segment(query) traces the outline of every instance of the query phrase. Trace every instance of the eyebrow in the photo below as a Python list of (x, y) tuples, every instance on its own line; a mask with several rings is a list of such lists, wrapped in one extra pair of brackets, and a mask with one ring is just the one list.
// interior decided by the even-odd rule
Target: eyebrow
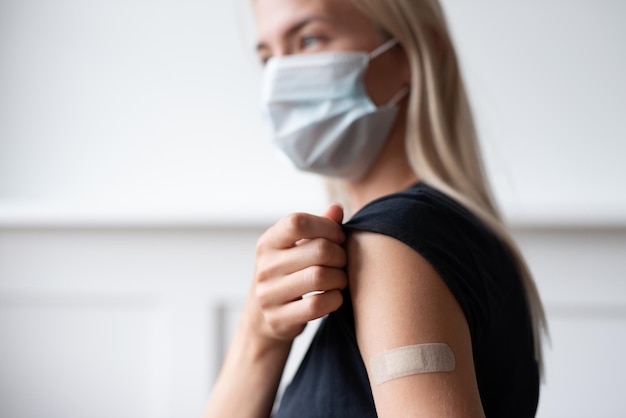
[[(288, 38), (309, 24), (314, 21), (324, 21), (328, 23), (329, 19), (322, 16), (314, 15), (312, 16), (308, 16), (298, 21), (294, 24), (285, 32), (284, 37)], [(255, 51), (259, 52), (263, 50), (268, 48), (267, 44), (262, 42), (258, 42)]]

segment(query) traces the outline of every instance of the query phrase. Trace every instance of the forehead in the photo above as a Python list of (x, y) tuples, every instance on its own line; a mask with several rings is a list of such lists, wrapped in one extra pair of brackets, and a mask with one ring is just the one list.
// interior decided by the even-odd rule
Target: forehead
[(336, 6), (343, 1), (331, 0), (254, 0), (253, 4), (255, 15), (257, 22), (262, 23), (269, 20), (274, 20), (279, 16), (285, 16), (293, 14), (313, 12), (324, 13), (332, 13), (333, 6)]
[(337, 25), (347, 28), (360, 24), (365, 20), (371, 26), (368, 19), (358, 10), (350, 0), (254, 0), (254, 9), (257, 32), (257, 38), (262, 41), (282, 34), (292, 26), (303, 20), (313, 17), (320, 18)]

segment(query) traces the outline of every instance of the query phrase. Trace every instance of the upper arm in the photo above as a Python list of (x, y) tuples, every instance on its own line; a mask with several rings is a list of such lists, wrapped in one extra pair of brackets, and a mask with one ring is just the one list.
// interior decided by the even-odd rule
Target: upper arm
[[(384, 235), (367, 232), (353, 232), (348, 239), (348, 269), (349, 283), (353, 304), (357, 341), (367, 369), (378, 415), (382, 417), (451, 417), (480, 417), (484, 416), (477, 386), (473, 362), (471, 339), (466, 319), (457, 301), (439, 275), (421, 255), (396, 239)], [(396, 379), (377, 385), (371, 377), (370, 360), (374, 355), (399, 347), (429, 343), (446, 343), (455, 355), (456, 365), (454, 371), (416, 374)]]

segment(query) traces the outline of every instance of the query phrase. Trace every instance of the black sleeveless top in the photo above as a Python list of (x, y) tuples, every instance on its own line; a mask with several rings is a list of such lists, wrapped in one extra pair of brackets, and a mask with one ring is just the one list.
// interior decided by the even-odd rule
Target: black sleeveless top
[[(380, 198), (365, 206), (344, 225), (346, 232), (361, 230), (384, 234), (399, 240), (423, 256), (441, 276), (461, 306), (470, 329), (476, 375), (483, 408), (487, 417), (525, 418), (534, 416), (537, 408), (539, 392), (539, 375), (534, 353), (531, 323), (520, 276), (508, 251), (494, 234), (479, 219), (457, 202), (424, 183), (418, 183), (404, 191)], [(350, 292), (345, 290), (343, 305), (323, 320), (299, 369), (285, 392), (275, 418), (341, 417), (356, 417), (361, 418), (377, 416), (365, 367), (357, 345)]]

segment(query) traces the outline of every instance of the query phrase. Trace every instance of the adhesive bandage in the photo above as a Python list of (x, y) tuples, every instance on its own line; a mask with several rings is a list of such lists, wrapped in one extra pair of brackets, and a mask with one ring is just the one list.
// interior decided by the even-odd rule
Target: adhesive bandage
[(394, 379), (410, 375), (416, 374), (436, 372), (449, 372), (454, 370), (455, 366), (455, 358), (454, 354), (448, 345), (444, 343), (435, 343), (433, 344), (424, 344), (401, 347), (377, 354), (371, 358), (370, 365), (373, 380), (378, 385)]

